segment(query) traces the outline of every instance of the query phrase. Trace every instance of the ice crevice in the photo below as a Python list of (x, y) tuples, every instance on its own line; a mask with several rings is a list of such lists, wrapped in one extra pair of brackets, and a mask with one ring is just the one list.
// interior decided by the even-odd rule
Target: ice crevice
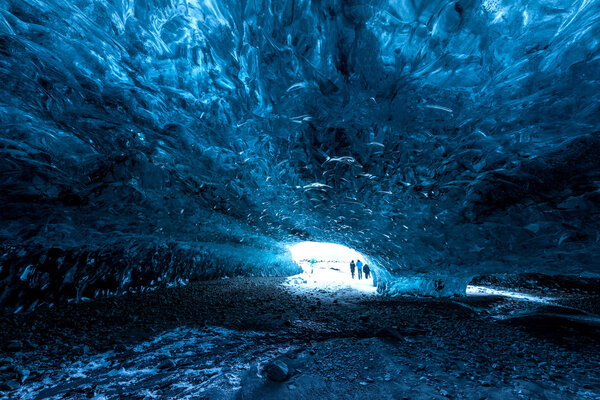
[(186, 0), (0, 0), (0, 305), (26, 309), (38, 303), (115, 293), (160, 282), (242, 275), (290, 275), (300, 272), (286, 248), (303, 240), (343, 243), (370, 258), (380, 273), (381, 290), (391, 293), (450, 295), (463, 293), (472, 276), (497, 273), (598, 274), (600, 247), (600, 41), (600, 1), (590, 0), (336, 1), (331, 0), (211, 1)]

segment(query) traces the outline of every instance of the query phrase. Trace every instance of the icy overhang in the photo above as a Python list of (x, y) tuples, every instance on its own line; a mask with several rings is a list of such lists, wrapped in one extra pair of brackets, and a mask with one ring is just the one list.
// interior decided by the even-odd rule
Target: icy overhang
[[(599, 132), (599, 1), (379, 1), (274, 1), (267, 3), (228, 1), (201, 2), (54, 0), (5, 0), (0, 2), (0, 93), (0, 198), (2, 202), (0, 236), (5, 249), (0, 277), (6, 290), (1, 301), (61, 292), (77, 292), (103, 281), (103, 287), (119, 287), (129, 275), (140, 285), (163, 273), (174, 279), (194, 270), (203, 278), (248, 270), (252, 258), (265, 261), (253, 273), (288, 273), (282, 244), (300, 240), (341, 242), (372, 258), (393, 277), (468, 279), (478, 273), (533, 271), (552, 273), (596, 272), (600, 253), (598, 137)], [(219, 263), (192, 261), (203, 254)], [(38, 271), (19, 280), (30, 264)]]

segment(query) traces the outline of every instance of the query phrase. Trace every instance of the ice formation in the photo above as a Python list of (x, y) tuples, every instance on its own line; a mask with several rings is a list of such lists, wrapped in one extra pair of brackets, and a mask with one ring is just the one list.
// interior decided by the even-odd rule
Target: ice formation
[(0, 303), (12, 306), (33, 298), (52, 300), (110, 292), (160, 279), (221, 276), (239, 273), (288, 274), (296, 270), (286, 246), (304, 239), (342, 243), (367, 255), (386, 271), (392, 288), (395, 277), (419, 276), (427, 289), (436, 280), (465, 283), (474, 274), (499, 272), (598, 273), (600, 252), (600, 135), (600, 1), (594, 0), (412, 0), (0, 0), (0, 178), (2, 261)]

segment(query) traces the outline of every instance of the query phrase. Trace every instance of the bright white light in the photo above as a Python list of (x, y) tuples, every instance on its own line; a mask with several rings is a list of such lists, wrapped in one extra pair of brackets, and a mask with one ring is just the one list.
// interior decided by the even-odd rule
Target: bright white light
[(540, 297), (528, 294), (510, 291), (494, 289), (486, 287), (480, 286), (476, 286), (468, 285), (466, 291), (468, 295), (495, 295), (507, 297), (519, 300), (548, 304), (553, 300), (553, 298), (547, 297)]
[(295, 262), (299, 262), (303, 260), (309, 261), (312, 258), (331, 261), (340, 261), (349, 262), (352, 260), (356, 261), (357, 259), (364, 258), (362, 255), (354, 250), (342, 245), (332, 243), (320, 242), (315, 242), (305, 241), (290, 247), (290, 251)]
[(288, 278), (287, 285), (292, 287), (317, 288), (333, 290), (338, 290), (346, 288), (352, 288), (367, 292), (376, 292), (372, 276), (367, 280), (364, 275), (360, 281), (356, 272), (353, 280), (350, 269), (350, 260), (360, 261), (364, 264), (368, 264), (373, 272), (373, 267), (369, 260), (358, 252), (345, 246), (333, 243), (315, 242), (302, 242), (290, 247), (290, 251), (295, 262), (302, 267), (304, 273)]

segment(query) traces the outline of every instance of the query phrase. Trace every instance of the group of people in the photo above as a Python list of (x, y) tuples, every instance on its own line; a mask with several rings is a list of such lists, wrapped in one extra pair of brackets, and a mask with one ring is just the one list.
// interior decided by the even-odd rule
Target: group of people
[(350, 269), (352, 277), (353, 280), (355, 276), (355, 271), (359, 272), (358, 273), (358, 279), (361, 280), (364, 272), (364, 275), (365, 279), (369, 279), (370, 275), (370, 268), (367, 264), (363, 264), (359, 259), (355, 264), (354, 260), (351, 260), (350, 265)]

